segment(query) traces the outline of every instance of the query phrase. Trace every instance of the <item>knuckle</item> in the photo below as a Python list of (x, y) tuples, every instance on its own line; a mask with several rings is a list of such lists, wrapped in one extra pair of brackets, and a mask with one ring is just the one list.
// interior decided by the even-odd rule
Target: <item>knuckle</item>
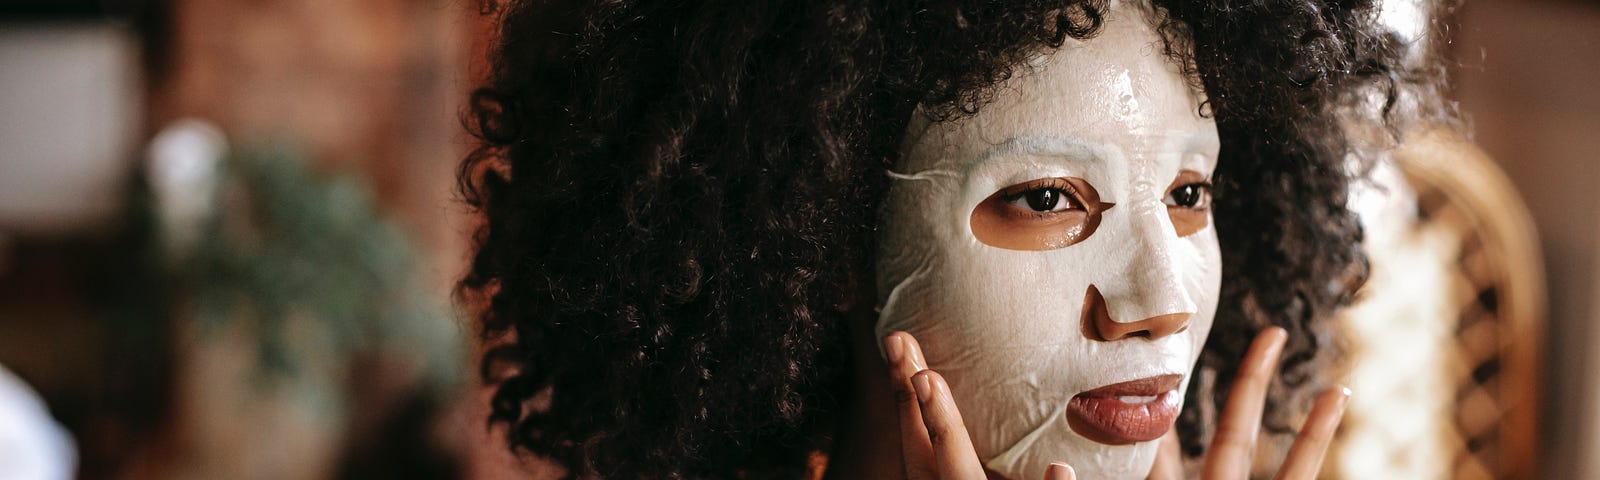
[(916, 394), (911, 390), (910, 385), (903, 383), (894, 389), (894, 394), (895, 402), (903, 408), (916, 405), (918, 401)]

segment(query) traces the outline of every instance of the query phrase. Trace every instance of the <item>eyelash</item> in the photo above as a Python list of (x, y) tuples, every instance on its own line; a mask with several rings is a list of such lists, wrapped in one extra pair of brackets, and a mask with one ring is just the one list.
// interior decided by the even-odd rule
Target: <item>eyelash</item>
[(1078, 193), (1066, 179), (1056, 178), (1048, 178), (1029, 182), (1002, 190), (1000, 199), (1009, 204), (1014, 204), (1025, 196), (1039, 192), (1055, 192), (1057, 196), (1047, 210), (1035, 210), (1030, 199), (1028, 209), (1029, 213), (1037, 215), (1046, 215), (1055, 212), (1055, 207), (1061, 202), (1065, 202), (1069, 208), (1081, 208), (1082, 203), (1079, 199)]

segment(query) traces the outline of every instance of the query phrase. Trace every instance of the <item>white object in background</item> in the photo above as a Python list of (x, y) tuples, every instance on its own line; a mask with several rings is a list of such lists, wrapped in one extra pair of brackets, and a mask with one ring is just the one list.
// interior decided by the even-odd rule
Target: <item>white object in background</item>
[(215, 213), (218, 165), (229, 149), (222, 130), (207, 122), (196, 119), (180, 119), (162, 129), (151, 142), (147, 149), (146, 177), (149, 183), (155, 211), (160, 223), (163, 247), (175, 258), (185, 255), (199, 239), (206, 220)]
[(34, 391), (8, 370), (0, 365), (0, 480), (61, 480), (74, 478), (77, 460), (76, 448), (68, 432), (53, 420), (44, 404)]
[(1447, 292), (1456, 292), (1451, 267), (1460, 250), (1458, 236), (1439, 229), (1417, 229), (1417, 196), (1392, 160), (1374, 164), (1369, 183), (1356, 183), (1351, 186), (1350, 208), (1357, 213), (1365, 230), (1365, 245), (1372, 270), (1359, 300), (1342, 314), (1344, 327), (1351, 336), (1348, 385), (1354, 391), (1341, 426), (1340, 446), (1328, 459), (1344, 478), (1449, 479), (1456, 452), (1445, 436), (1453, 422), (1455, 386), (1449, 368), (1459, 362), (1451, 356), (1455, 341), (1456, 313)]
[(108, 22), (77, 24), (9, 25), (0, 31), (0, 228), (15, 235), (53, 235), (108, 228), (119, 212), (138, 126), (141, 92), (138, 82), (137, 37), (124, 26)]

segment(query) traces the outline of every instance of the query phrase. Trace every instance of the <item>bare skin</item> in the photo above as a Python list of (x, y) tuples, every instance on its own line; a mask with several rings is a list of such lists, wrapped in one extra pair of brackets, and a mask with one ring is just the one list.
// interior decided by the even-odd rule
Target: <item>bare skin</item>
[[(969, 480), (995, 478), (981, 466), (946, 381), (936, 372), (927, 369), (919, 344), (908, 333), (896, 332), (883, 339), (889, 365), (887, 382), (897, 411), (902, 478), (910, 480), (956, 479)], [(1242, 362), (1215, 435), (1205, 457), (1202, 478), (1208, 480), (1248, 479), (1266, 395), (1287, 335), (1281, 328), (1271, 328), (1258, 335)], [(1315, 479), (1349, 397), (1348, 389), (1336, 388), (1320, 393), (1307, 420), (1275, 478), (1282, 480), (1306, 480)], [(1166, 480), (1181, 478), (1182, 471), (1176, 436), (1168, 432), (1149, 478)], [(1071, 466), (1064, 463), (1052, 464), (1044, 474), (1047, 480), (1075, 479)]]

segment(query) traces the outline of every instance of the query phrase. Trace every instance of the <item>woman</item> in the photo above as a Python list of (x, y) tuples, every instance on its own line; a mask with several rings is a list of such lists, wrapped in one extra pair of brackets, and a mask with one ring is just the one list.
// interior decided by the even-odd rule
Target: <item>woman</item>
[[(1158, 437), (1176, 435), (1176, 446), (1152, 473), (1166, 474), (1178, 457), (1205, 457), (1207, 473), (1230, 477), (1243, 472), (1264, 401), (1268, 427), (1281, 430), (1320, 386), (1315, 372), (1328, 343), (1325, 322), (1364, 277), (1359, 227), (1344, 206), (1352, 146), (1338, 122), (1401, 123), (1358, 106), (1416, 83), (1398, 65), (1398, 46), (1374, 23), (1372, 6), (1325, 2), (896, 2), (880, 1), (712, 2), (684, 5), (637, 2), (528, 2), (503, 5), (489, 84), (476, 95), (474, 125), (484, 144), (462, 165), (463, 190), (485, 219), (463, 293), (476, 299), (485, 337), (507, 341), (484, 360), (499, 382), (491, 420), (509, 425), (510, 444), (561, 463), (569, 474), (621, 478), (840, 477), (1038, 478), (1057, 459), (1087, 470), (1085, 479), (1150, 473)], [(1314, 472), (1342, 399), (1338, 390), (1322, 397), (1286, 474)], [(1010, 297), (986, 287), (1037, 272), (1063, 291)], [(1100, 373), (1152, 359), (1168, 366), (1141, 380)], [(989, 163), (1061, 167), (1044, 173), (988, 168)], [(1040, 322), (1044, 310), (1069, 313), (1061, 323)], [(1071, 100), (1093, 90), (1108, 104)], [(1001, 158), (951, 166), (951, 158)], [(1007, 160), (1030, 155), (1070, 160)]]

